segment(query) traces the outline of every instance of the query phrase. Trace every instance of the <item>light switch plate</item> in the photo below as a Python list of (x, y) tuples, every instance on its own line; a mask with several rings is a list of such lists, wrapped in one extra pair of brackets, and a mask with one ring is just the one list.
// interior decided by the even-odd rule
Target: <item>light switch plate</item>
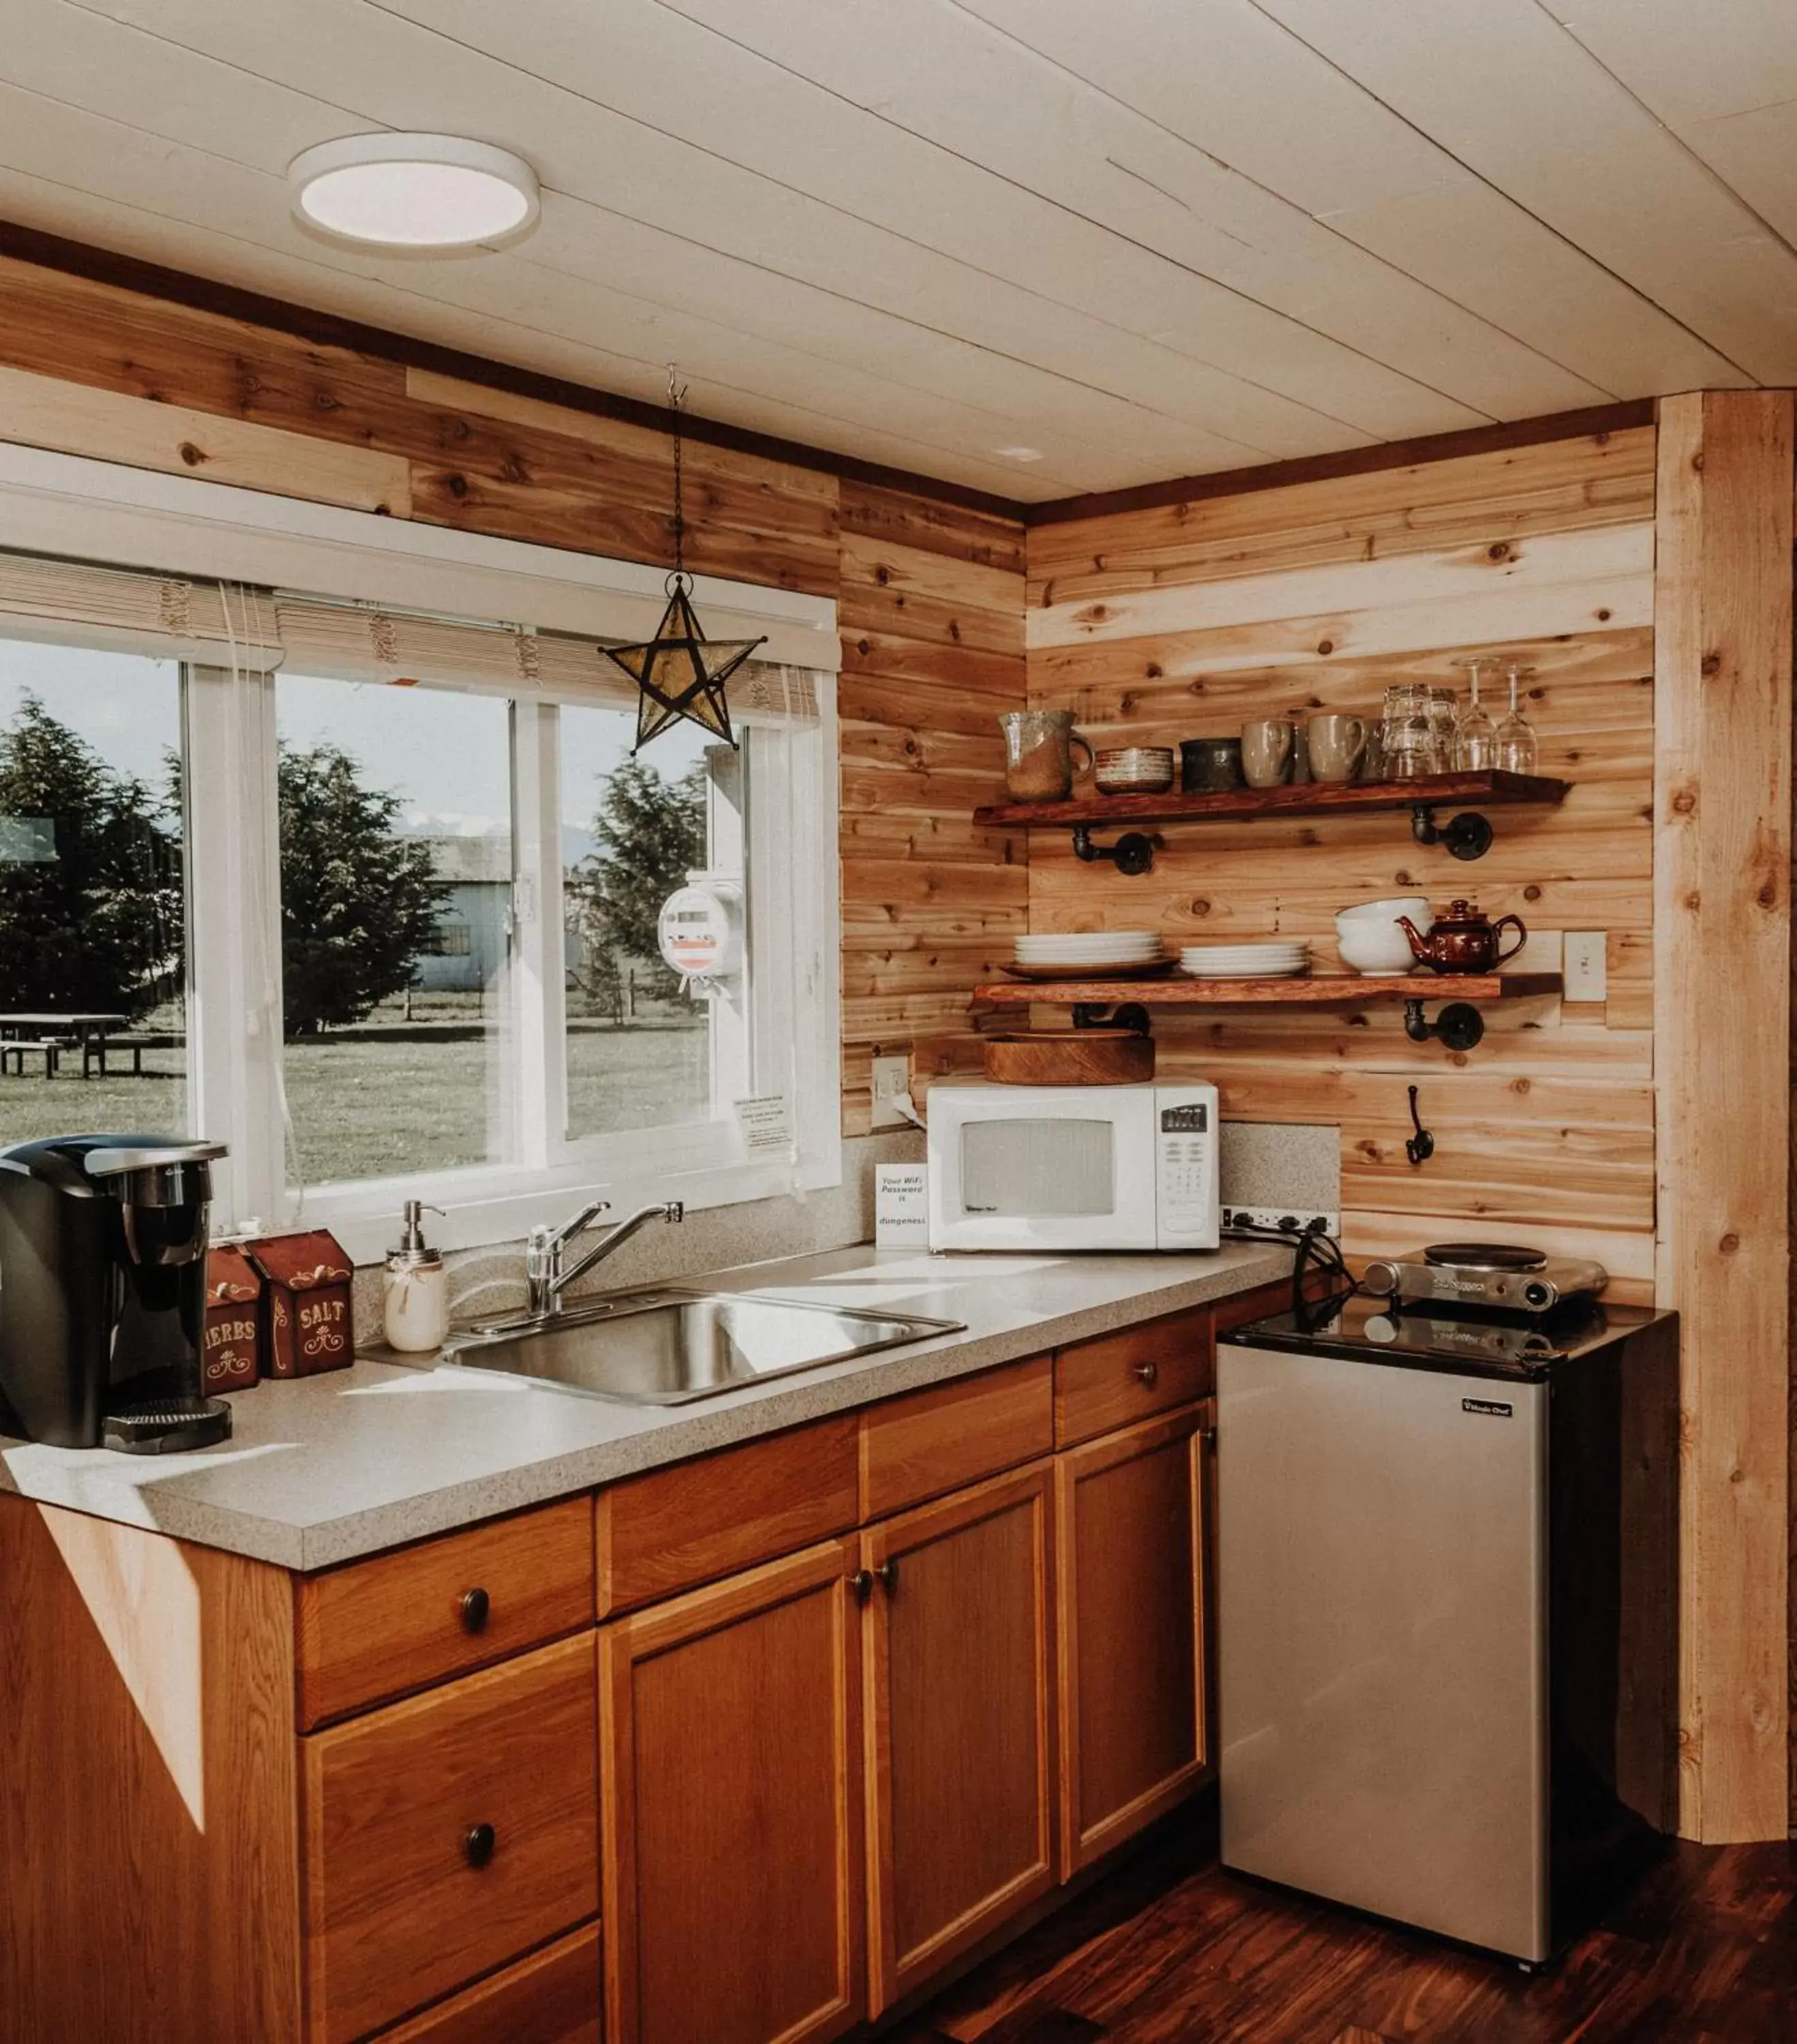
[(1603, 1003), (1607, 999), (1607, 932), (1566, 932), (1564, 936), (1563, 970), (1564, 982), (1563, 1000), (1567, 1003)]
[(895, 1103), (908, 1095), (910, 1080), (910, 1059), (908, 1053), (876, 1055), (872, 1061), (872, 1107), (870, 1124), (874, 1130), (912, 1125)]

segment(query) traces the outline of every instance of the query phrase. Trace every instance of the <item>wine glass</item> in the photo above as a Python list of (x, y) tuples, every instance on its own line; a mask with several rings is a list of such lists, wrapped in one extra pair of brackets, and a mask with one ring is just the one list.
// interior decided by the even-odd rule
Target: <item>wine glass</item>
[(1486, 771), (1496, 765), (1497, 727), (1480, 701), (1481, 671), (1492, 663), (1484, 658), (1469, 658), (1453, 663), (1469, 671), (1469, 701), (1457, 727), (1454, 764), (1461, 770)]
[(1509, 704), (1507, 713), (1498, 725), (1496, 735), (1496, 764), (1499, 769), (1520, 774), (1533, 774), (1538, 762), (1538, 743), (1536, 733), (1522, 714), (1519, 703), (1521, 682), (1534, 670), (1514, 663), (1507, 670)]

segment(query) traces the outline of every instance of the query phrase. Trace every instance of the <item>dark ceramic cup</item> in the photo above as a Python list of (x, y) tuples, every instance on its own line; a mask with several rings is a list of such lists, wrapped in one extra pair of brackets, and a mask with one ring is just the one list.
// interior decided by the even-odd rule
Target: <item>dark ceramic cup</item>
[(1225, 792), (1244, 786), (1240, 738), (1218, 737), (1189, 740), (1180, 743), (1181, 790), (1191, 793)]

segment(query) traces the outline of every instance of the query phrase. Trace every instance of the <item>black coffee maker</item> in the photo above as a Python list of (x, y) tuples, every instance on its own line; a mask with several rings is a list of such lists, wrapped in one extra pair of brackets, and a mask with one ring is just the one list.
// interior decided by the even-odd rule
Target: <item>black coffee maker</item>
[(132, 1135), (79, 1135), (34, 1141), (0, 1152), (0, 1431), (57, 1446), (155, 1453), (205, 1447), (229, 1436), (230, 1406), (203, 1394), (202, 1350), (211, 1161), (227, 1154), (222, 1144)]

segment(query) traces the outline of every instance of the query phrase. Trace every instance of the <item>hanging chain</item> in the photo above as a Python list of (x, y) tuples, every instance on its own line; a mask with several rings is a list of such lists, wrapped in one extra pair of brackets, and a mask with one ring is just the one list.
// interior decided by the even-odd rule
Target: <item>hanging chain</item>
[(668, 365), (667, 402), (674, 420), (673, 450), (674, 477), (674, 509), (673, 528), (675, 551), (674, 574), (684, 574), (684, 536), (682, 440), (679, 421), (685, 394), (685, 386), (678, 384), (676, 365), (671, 362)]

